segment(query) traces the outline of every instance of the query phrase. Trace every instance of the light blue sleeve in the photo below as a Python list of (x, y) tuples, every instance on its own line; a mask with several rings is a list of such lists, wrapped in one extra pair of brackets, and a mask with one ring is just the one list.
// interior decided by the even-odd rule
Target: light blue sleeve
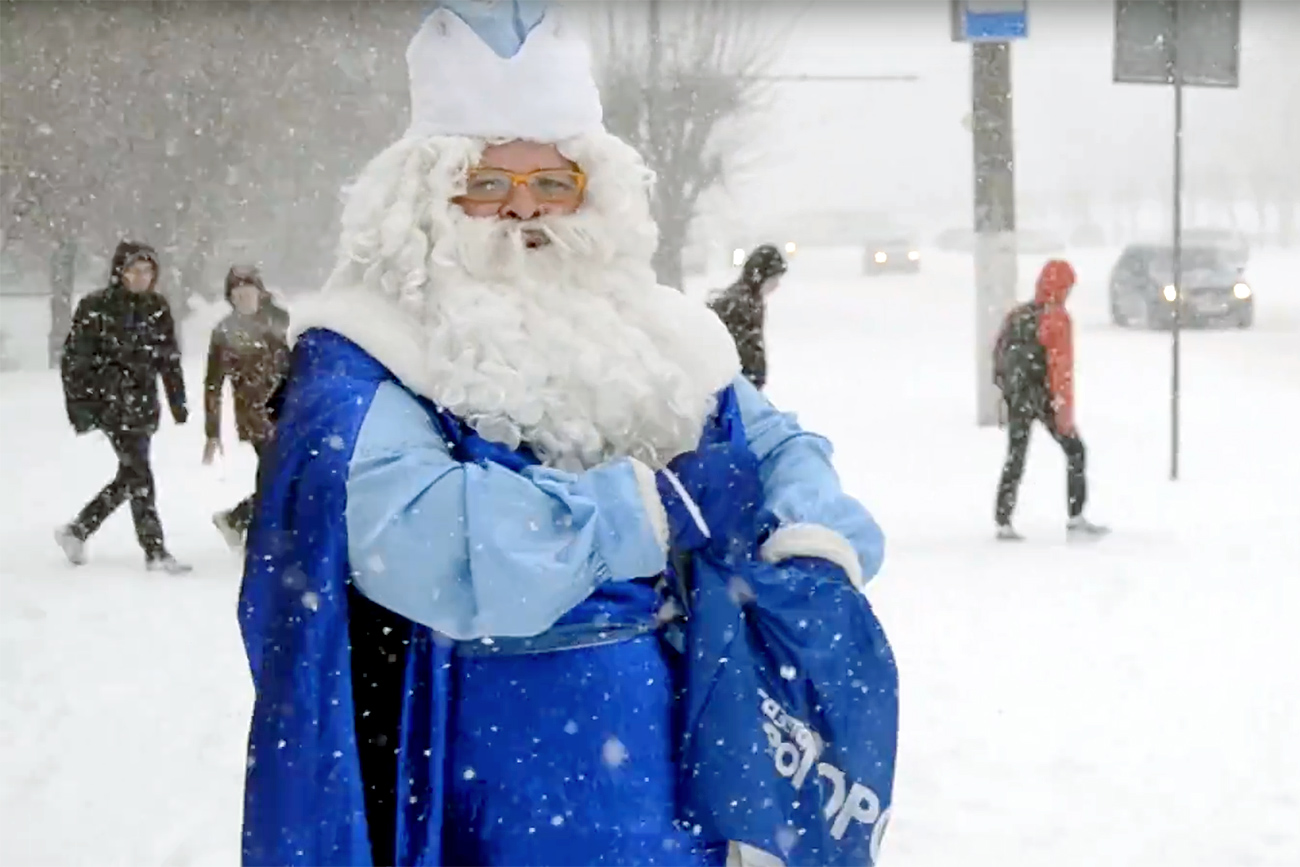
[(495, 464), (460, 463), (452, 459), (435, 423), (416, 400), (392, 382), (380, 385), (361, 428), (349, 467), (346, 514), (350, 563), (357, 588), (372, 601), (457, 640), (489, 636), (526, 637), (541, 634), (603, 582), (655, 575), (664, 570), (667, 556), (646, 508), (633, 464), (623, 459), (576, 475), (537, 467), (519, 473)]
[(884, 538), (879, 526), (864, 506), (842, 490), (839, 478), (832, 464), (833, 447), (825, 438), (803, 430), (792, 414), (779, 412), (751, 383), (739, 376), (733, 383), (750, 448), (759, 459), (766, 506), (779, 520), (782, 525), (817, 524), (837, 532), (847, 540), (857, 554), (864, 579), (870, 579), (879, 571), (884, 555)]

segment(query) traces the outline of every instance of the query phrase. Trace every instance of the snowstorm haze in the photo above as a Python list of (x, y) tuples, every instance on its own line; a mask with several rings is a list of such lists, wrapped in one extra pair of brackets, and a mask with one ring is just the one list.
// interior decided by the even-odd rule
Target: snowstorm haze
[[(169, 3), (156, 15), (142, 4), (6, 3), (2, 122), (5, 280), (44, 283), (50, 249), (75, 238), (79, 282), (102, 280), (105, 253), (122, 234), (147, 238), (165, 253), (172, 295), (211, 295), (231, 258), (261, 261), (274, 281), (296, 290), (319, 285), (331, 264), (342, 187), (405, 126), (409, 112), (402, 53), (422, 7), (413, 3)], [(926, 236), (971, 225), (970, 46), (952, 43), (947, 2), (780, 2), (744, 4), (744, 22), (769, 43), (764, 71), (777, 75), (915, 75), (917, 81), (777, 82), (741, 125), (719, 120), (726, 180), (701, 197), (694, 218), (656, 213), (667, 244), (727, 245), (738, 234), (781, 230), (807, 212), (869, 214)], [(1112, 83), (1113, 3), (1032, 1), (1028, 37), (1012, 46), (1018, 223), (1066, 238), (1086, 226), (1112, 244), (1168, 230), (1172, 172), (1172, 95), (1169, 88)], [(1189, 89), (1186, 100), (1186, 219), (1189, 224), (1239, 230), (1265, 241), (1296, 241), (1300, 138), (1300, 4), (1247, 0), (1242, 5), (1241, 87), (1231, 90)], [(570, 4), (598, 20), (615, 8), (643, 51), (645, 2)], [(625, 56), (635, 91), (607, 95), (607, 119), (642, 99), (644, 54)], [(681, 16), (689, 4), (669, 1), (666, 16)]]
[[(779, 84), (768, 122), (762, 169), (731, 187), (739, 212), (861, 208), (899, 213), (932, 229), (971, 225), (972, 139), (961, 123), (970, 111), (971, 47), (950, 41), (948, 2), (928, 1), (903, 3), (814, 3), (804, 7), (768, 3), (767, 14), (774, 22), (795, 20), (776, 71), (793, 75), (918, 75), (918, 82), (803, 82)], [(1103, 213), (1142, 200), (1167, 209), (1172, 180), (1173, 101), (1171, 88), (1112, 83), (1113, 3), (1106, 2), (1039, 2), (1030, 2), (1029, 37), (1012, 46), (1017, 201), (1022, 227), (1104, 221)], [(1206, 199), (1233, 197), (1245, 208), (1257, 197), (1285, 187), (1293, 210), (1300, 187), (1300, 81), (1300, 3), (1248, 0), (1242, 4), (1241, 87), (1234, 90), (1188, 89), (1185, 104), (1186, 188), (1190, 222), (1231, 223), (1230, 209), (1210, 206)]]
[[(1028, 38), (979, 47), (953, 42), (949, 0), (569, 0), (561, 23), (522, 1), (457, 0), (430, 20), (434, 0), (0, 0), (0, 864), (225, 865), (251, 863), (717, 864), (730, 840), (766, 847), (727, 864), (880, 864), (889, 867), (1300, 866), (1300, 0), (1240, 0), (1239, 88), (1185, 91), (1181, 254), (1174, 256), (1174, 89), (1113, 82), (1116, 0), (1028, 0)], [(1008, 56), (1012, 83), (1014, 232), (1002, 125)], [(346, 240), (340, 243), (342, 203), (357, 180)], [(972, 61), (980, 61), (979, 118), (972, 118)], [(406, 52), (414, 41), (415, 130)]]

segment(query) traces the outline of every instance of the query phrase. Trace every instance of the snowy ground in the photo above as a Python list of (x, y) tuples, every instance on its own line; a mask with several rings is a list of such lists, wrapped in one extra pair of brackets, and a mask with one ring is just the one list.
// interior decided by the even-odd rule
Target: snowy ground
[[(1261, 251), (1257, 256), (1258, 328), (1186, 335), (1183, 481), (1168, 483), (1168, 335), (1113, 330), (1105, 321), (1104, 280), (1114, 251), (1074, 255), (1083, 280), (1075, 299), (1081, 428), (1088, 445), (1094, 517), (1116, 527), (1113, 537), (1089, 547), (1064, 542), (1064, 461), (1047, 437), (1034, 439), (1017, 521), (1031, 541), (1011, 548), (991, 541), (992, 494), (1004, 447), (1001, 432), (974, 427), (970, 259), (927, 254), (922, 275), (868, 280), (856, 276), (857, 252), (808, 252), (798, 258), (770, 313), (772, 396), (835, 440), (845, 483), (871, 506), (890, 538), (886, 566), (870, 593), (895, 645), (902, 671), (904, 717), (894, 823), (885, 846), (886, 863), (919, 867), (1025, 864), (1276, 867), (1300, 863), (1300, 630), (1300, 449), (1300, 255)], [(154, 444), (168, 545), (199, 568), (183, 580), (143, 574), (125, 509), (92, 541), (93, 564), (76, 572), (64, 565), (49, 535), (112, 473), (112, 454), (101, 440), (73, 437), (64, 422), (55, 378), (43, 371), (0, 375), (0, 488), (8, 502), (0, 537), (0, 864), (236, 864), (244, 734), (251, 693), (233, 616), (239, 561), (224, 549), (207, 516), (241, 497), (251, 483), (252, 453), (235, 447), (217, 467), (201, 467), (202, 423), (165, 428)], [(190, 367), (191, 406), (198, 409), (198, 368)], [(1021, 263), (1026, 290), (1039, 261)]]

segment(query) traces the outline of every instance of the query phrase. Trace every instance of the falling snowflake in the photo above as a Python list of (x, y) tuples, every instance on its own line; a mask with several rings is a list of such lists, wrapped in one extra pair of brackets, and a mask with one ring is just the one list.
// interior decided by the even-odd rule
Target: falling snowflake
[(570, 720), (564, 725), (564, 730), (566, 734), (572, 735), (577, 733), (579, 728), (578, 724), (574, 720)]
[(307, 584), (307, 577), (305, 573), (299, 565), (295, 564), (285, 569), (281, 577), (281, 581), (286, 588), (291, 590), (305, 588)]
[(471, 767), (465, 769), (462, 775), (464, 780), (471, 780), (475, 779), (476, 775), (476, 771)]
[(602, 747), (602, 759), (605, 764), (610, 767), (617, 767), (623, 764), (628, 758), (628, 753), (624, 744), (616, 737), (611, 736), (604, 743)]
[(563, 825), (565, 820), (563, 816), (559, 815), (554, 815), (551, 820), (551, 825), (557, 827)]
[(336, 434), (326, 438), (326, 445), (337, 451), (343, 450), (345, 446), (345, 440), (340, 436)]
[(791, 665), (783, 665), (780, 669), (780, 676), (787, 681), (793, 681), (797, 676), (797, 671), (795, 667)]
[(789, 853), (797, 843), (798, 839), (798, 834), (791, 826), (782, 826), (777, 829), (774, 836), (775, 840), (783, 855)]
[(320, 599), (318, 594), (313, 591), (307, 591), (302, 594), (302, 600), (303, 606), (312, 611), (316, 611), (319, 609)]
[(741, 577), (737, 575), (730, 578), (728, 582), (728, 593), (729, 597), (734, 604), (739, 605), (745, 604), (751, 602), (755, 599), (755, 594), (750, 584)]

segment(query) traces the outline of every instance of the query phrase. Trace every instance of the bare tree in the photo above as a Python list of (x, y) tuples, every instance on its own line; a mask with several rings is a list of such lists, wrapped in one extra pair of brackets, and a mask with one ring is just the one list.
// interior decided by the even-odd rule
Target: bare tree
[(309, 286), (330, 267), (340, 187), (406, 123), (403, 50), (423, 11), (417, 4), (344, 2), (326, 4), (223, 2), (20, 2), (0, 0), (0, 246), (34, 272), (48, 267), (52, 282), (52, 345), (58, 345), (66, 328), (77, 247), (104, 252), (127, 233), (155, 244), (163, 255), (167, 291), (181, 317), (191, 293), (214, 294), (213, 272), (225, 269), (220, 254), (245, 239), (247, 256), (273, 265), (277, 279)]
[(661, 235), (654, 265), (662, 284), (683, 288), (682, 253), (704, 192), (725, 184), (758, 154), (753, 146), (755, 123), (769, 103), (772, 82), (766, 77), (779, 51), (780, 38), (767, 30), (752, 5), (732, 0), (696, 0), (666, 3), (651, 0), (641, 3), (610, 2), (601, 6), (604, 13), (593, 29), (596, 67), (604, 103), (607, 128), (641, 152), (657, 176), (653, 210)]

